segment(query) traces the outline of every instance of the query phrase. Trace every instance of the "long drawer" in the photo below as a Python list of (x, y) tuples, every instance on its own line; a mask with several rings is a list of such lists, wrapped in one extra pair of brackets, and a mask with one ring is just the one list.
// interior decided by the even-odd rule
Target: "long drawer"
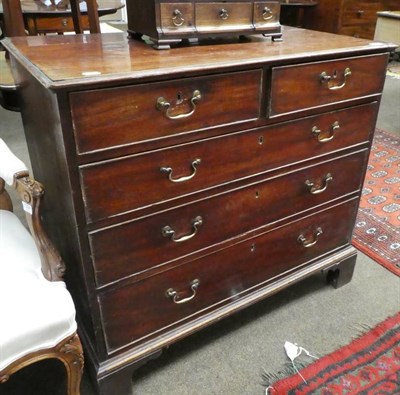
[(311, 167), (273, 178), (193, 203), (144, 218), (108, 228), (90, 232), (91, 254), (98, 286), (100, 286), (169, 262), (176, 259), (223, 242), (288, 216), (296, 214), (360, 189), (368, 152), (365, 150), (324, 163), (319, 163)]
[(255, 238), (240, 243), (234, 246), (191, 262), (163, 273), (112, 291), (100, 293), (98, 297), (101, 311), (107, 349), (109, 354), (126, 345), (136, 343), (141, 339), (151, 337), (200, 313), (204, 314), (207, 309), (214, 308), (219, 304), (238, 298), (240, 294), (277, 276), (284, 275), (290, 271), (316, 258), (350, 242), (352, 230), (357, 209), (357, 198), (346, 203), (339, 205), (279, 228)]
[(80, 168), (82, 189), (88, 222), (95, 222), (102, 219), (131, 211), (144, 207), (161, 203), (202, 190), (312, 158), (368, 141), (370, 135), (373, 131), (378, 106), (374, 103), (307, 118), (293, 122), (255, 130), (241, 132), (164, 149), (83, 166)]
[(156, 139), (230, 123), (252, 120), (259, 117), (262, 81), (262, 70), (250, 70), (250, 71), (230, 73), (212, 76), (191, 78), (148, 84), (71, 93), (70, 98), (74, 132), (78, 153), (83, 153)]
[(272, 83), (269, 113), (271, 117), (343, 101), (351, 100), (367, 96), (380, 94), (383, 86), (387, 61), (387, 55), (376, 55), (313, 63), (291, 66), (273, 67), (272, 72)]

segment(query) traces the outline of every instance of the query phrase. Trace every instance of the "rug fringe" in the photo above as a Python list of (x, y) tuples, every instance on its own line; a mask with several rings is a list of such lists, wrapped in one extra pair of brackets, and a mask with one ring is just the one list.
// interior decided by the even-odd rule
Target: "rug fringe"
[(355, 334), (351, 336), (351, 340), (356, 340), (361, 337), (374, 328), (374, 325), (369, 324), (365, 323), (354, 323), (350, 325), (349, 324), (348, 328), (356, 332)]
[[(291, 362), (287, 361), (284, 365), (283, 369), (276, 372), (272, 372), (268, 371), (263, 367), (262, 379), (263, 379), (262, 385), (266, 387), (273, 387), (273, 383), (274, 383), (284, 378), (298, 373), (293, 367)], [(306, 367), (310, 364), (314, 362), (314, 360), (300, 360), (296, 359), (296, 366), (299, 371)]]
[[(316, 379), (316, 377), (323, 378), (331, 389), (329, 380), (343, 374), (342, 366), (352, 365), (347, 375), (357, 374), (358, 369), (364, 369), (364, 363), (366, 359), (378, 359), (374, 369), (381, 371), (382, 368), (381, 363), (387, 363), (387, 359), (384, 354), (390, 350), (396, 351), (398, 346), (400, 323), (400, 311), (394, 315), (387, 318), (376, 325), (372, 325), (364, 323), (354, 324), (350, 327), (359, 332), (360, 336), (346, 345), (339, 348), (323, 357), (317, 362), (310, 361), (307, 365), (304, 360), (302, 362), (306, 368), (303, 372), (305, 377), (310, 380), (306, 390), (297, 376), (297, 373), (290, 369), (290, 361), (287, 369), (280, 370), (277, 374), (266, 372), (265, 381), (265, 395), (272, 395), (285, 394), (290, 391), (294, 393), (314, 394), (317, 387), (320, 388), (321, 382)], [(400, 373), (398, 365), (389, 363), (390, 367), (396, 375)], [(398, 382), (395, 382), (396, 387), (393, 393), (400, 394), (400, 387)], [(388, 356), (391, 358), (397, 359), (395, 354)], [(375, 373), (371, 373), (371, 377), (375, 377)], [(366, 385), (371, 381), (367, 378)], [(336, 383), (330, 383), (336, 388)], [(379, 361), (382, 356), (383, 360)], [(388, 373), (391, 374), (392, 370)], [(388, 380), (392, 383), (391, 379)]]
[[(285, 378), (293, 375), (298, 373), (294, 368), (291, 361), (286, 361), (282, 370), (275, 372), (267, 371), (264, 367), (262, 374), (262, 385), (268, 388), (273, 389), (273, 384)], [(353, 323), (348, 326), (348, 328), (355, 332), (351, 337), (351, 340), (356, 340), (360, 338), (367, 333), (372, 330), (376, 326), (366, 323)], [(304, 355), (300, 359), (296, 359), (296, 366), (299, 371), (306, 367), (315, 361)], [(344, 346), (339, 344), (334, 348), (336, 349)], [(317, 354), (320, 359), (321, 356)]]

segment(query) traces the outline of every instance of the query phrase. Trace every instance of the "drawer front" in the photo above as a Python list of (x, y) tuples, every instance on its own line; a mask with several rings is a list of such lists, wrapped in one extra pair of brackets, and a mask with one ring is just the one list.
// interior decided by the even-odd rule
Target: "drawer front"
[(80, 168), (83, 198), (88, 222), (94, 222), (112, 216), (165, 202), (222, 184), (230, 182), (332, 152), (367, 141), (374, 129), (378, 107), (376, 102), (344, 110), (332, 112), (270, 127), (236, 133), (161, 150), (83, 166)]
[(374, 0), (364, 1), (356, 1), (346, 1), (343, 9), (342, 18), (342, 25), (345, 26), (352, 25), (371, 24), (374, 26), (377, 19), (376, 12), (385, 10), (384, 6), (382, 9), (382, 2)]
[(231, 123), (251, 120), (259, 118), (262, 74), (262, 70), (253, 70), (219, 75), (132, 86), (71, 93), (70, 99), (74, 131), (78, 153), (102, 150), (123, 145), (164, 138), (179, 134)]
[(280, 2), (255, 2), (254, 4), (253, 19), (253, 23), (256, 30), (260, 29), (264, 29), (270, 25), (279, 25), (280, 11)]
[(342, 27), (338, 30), (338, 34), (350, 36), (360, 38), (371, 39), (371, 41), (374, 37), (375, 29), (375, 23), (371, 24), (372, 25), (367, 24)]
[(252, 2), (215, 2), (211, 3), (195, 3), (196, 23), (196, 28), (198, 32), (202, 33), (232, 31), (240, 31), (251, 30), (253, 29), (252, 18)]
[(357, 198), (346, 203), (308, 217), (218, 252), (136, 283), (128, 285), (117, 290), (101, 293), (99, 299), (107, 348), (110, 353), (126, 345), (138, 342), (141, 338), (154, 336), (183, 320), (201, 313), (211, 306), (215, 308), (217, 304), (234, 300), (243, 292), (299, 266), (350, 242), (354, 220), (357, 209)]
[(189, 33), (195, 31), (194, 24), (194, 8), (192, 3), (160, 3), (160, 9), (161, 29), (164, 34)]
[(98, 285), (103, 285), (166, 263), (203, 249), (208, 248), (281, 219), (301, 212), (355, 191), (360, 190), (368, 153), (367, 148), (360, 152), (274, 178), (270, 179), (209, 198), (196, 203), (190, 204), (142, 219), (90, 233), (91, 254)]
[(383, 86), (387, 61), (387, 55), (370, 56), (298, 65), (294, 66), (274, 67), (272, 71), (272, 80), (271, 97), (269, 113), (271, 117), (279, 115), (316, 107), (366, 96), (380, 94)]
[[(28, 27), (29, 29), (31, 24), (35, 24), (35, 34), (41, 33), (56, 32), (70, 32), (74, 31), (74, 27), (72, 17), (64, 16), (66, 17), (37, 18), (32, 18), (28, 17)], [(89, 24), (87, 15), (81, 15), (82, 21), (81, 21), (83, 29), (89, 29)], [(32, 23), (29, 22), (32, 21)]]

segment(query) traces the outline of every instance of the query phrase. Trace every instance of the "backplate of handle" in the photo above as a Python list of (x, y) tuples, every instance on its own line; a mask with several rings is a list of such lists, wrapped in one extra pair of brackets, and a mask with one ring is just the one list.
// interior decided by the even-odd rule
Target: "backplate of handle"
[(187, 176), (183, 176), (178, 178), (174, 178), (173, 175), (173, 169), (170, 167), (161, 167), (160, 170), (161, 172), (169, 174), (168, 175), (168, 177), (170, 181), (175, 183), (179, 183), (187, 181), (191, 179), (196, 175), (197, 171), (197, 167), (201, 162), (201, 158), (197, 158), (192, 161), (191, 166), (193, 170), (191, 174)]
[(348, 67), (344, 69), (343, 76), (343, 82), (340, 84), (335, 84), (337, 77), (337, 72), (335, 71), (332, 75), (328, 75), (325, 71), (320, 74), (320, 79), (321, 83), (326, 83), (329, 90), (336, 90), (341, 89), (346, 85), (348, 77), (350, 77), (352, 73), (351, 69)]
[(268, 7), (264, 7), (262, 12), (262, 16), (263, 20), (268, 20), (273, 18), (273, 14), (272, 10)]
[(171, 288), (167, 289), (166, 293), (167, 297), (168, 297), (172, 298), (174, 303), (177, 304), (181, 304), (186, 303), (193, 299), (196, 296), (197, 290), (200, 284), (200, 282), (198, 279), (194, 279), (194, 280), (190, 282), (190, 289), (192, 293), (192, 295), (188, 297), (180, 299), (178, 292), (173, 288)]
[(185, 21), (185, 20), (182, 13), (179, 9), (175, 9), (173, 12), (172, 23), (175, 25), (173, 26), (179, 27), (183, 25)]
[(179, 238), (176, 237), (176, 233), (174, 229), (171, 226), (167, 225), (162, 228), (162, 235), (171, 239), (173, 242), (178, 243), (183, 242), (189, 240), (194, 237), (197, 233), (198, 229), (203, 223), (202, 217), (200, 216), (196, 216), (192, 221), (192, 226), (193, 230), (190, 234), (183, 236)]
[(318, 241), (319, 236), (323, 233), (321, 227), (318, 227), (315, 232), (312, 240), (308, 240), (303, 234), (300, 234), (297, 239), (299, 243), (303, 245), (303, 247), (308, 248), (314, 246)]
[(324, 184), (320, 186), (316, 186), (312, 181), (308, 180), (305, 181), (305, 184), (308, 188), (311, 194), (315, 194), (313, 195), (319, 194), (323, 192), (327, 189), (328, 185), (333, 179), (332, 175), (329, 173), (327, 173), (323, 180), (324, 182)]
[(227, 20), (229, 18), (229, 14), (228, 10), (227, 10), (223, 8), (223, 9), (220, 10), (219, 15), (222, 20)]
[(167, 101), (164, 97), (159, 97), (157, 100), (156, 104), (156, 108), (160, 111), (164, 111), (165, 115), (168, 119), (174, 120), (179, 119), (186, 118), (194, 114), (196, 109), (196, 104), (194, 104), (202, 98), (201, 92), (198, 90), (194, 90), (191, 97), (190, 101), (192, 109), (189, 111), (190, 112), (173, 115), (172, 116), (171, 103)]
[(335, 132), (336, 130), (340, 128), (340, 125), (338, 121), (335, 121), (330, 127), (330, 131), (329, 136), (325, 137), (321, 137), (321, 135), (325, 134), (316, 126), (313, 126), (312, 131), (312, 135), (316, 137), (317, 137), (318, 141), (322, 143), (325, 143), (330, 141), (334, 138)]

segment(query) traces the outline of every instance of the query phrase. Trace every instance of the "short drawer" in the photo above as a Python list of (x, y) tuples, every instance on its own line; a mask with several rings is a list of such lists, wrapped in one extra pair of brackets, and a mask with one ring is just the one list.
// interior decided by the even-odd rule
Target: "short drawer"
[(169, 329), (210, 310), (236, 299), (251, 288), (261, 285), (276, 277), (295, 269), (339, 247), (347, 245), (350, 241), (357, 208), (357, 198), (346, 203), (318, 213), (220, 251), (138, 282), (128, 285), (116, 290), (101, 292), (98, 297), (101, 310), (103, 326), (107, 348), (110, 353), (130, 344), (138, 343)]
[(280, 2), (254, 2), (253, 18), (253, 22), (255, 30), (264, 29), (268, 26), (272, 24), (273, 25), (279, 25), (280, 15)]
[(341, 26), (371, 24), (374, 28), (377, 18), (376, 12), (386, 9), (382, 7), (382, 3), (375, 1), (351, 1), (346, 1), (343, 9)]
[[(32, 34), (48, 33), (51, 32), (55, 33), (66, 32), (70, 32), (74, 31), (74, 26), (72, 18), (73, 17), (66, 16), (62, 17), (53, 17), (49, 18), (47, 17), (39, 18), (35, 18), (27, 17), (28, 23), (28, 29), (31, 29), (31, 26), (34, 25), (34, 30), (33, 28)], [(89, 23), (87, 15), (81, 15), (82, 20), (81, 21), (83, 29), (89, 29)]]
[(82, 153), (107, 149), (123, 145), (164, 138), (179, 134), (231, 123), (259, 119), (262, 74), (261, 70), (248, 71), (209, 76), (132, 86), (71, 93), (70, 99), (74, 131), (78, 153)]
[(384, 83), (387, 60), (387, 55), (378, 55), (304, 64), (293, 66), (274, 67), (272, 71), (272, 83), (269, 113), (271, 117), (335, 103), (368, 96), (380, 94)]
[(195, 22), (197, 31), (201, 33), (228, 31), (237, 31), (253, 30), (252, 16), (253, 9), (251, 2), (217, 2), (203, 3), (197, 2), (195, 6), (196, 21)]
[(169, 262), (190, 254), (213, 246), (281, 219), (304, 211), (353, 192), (360, 190), (368, 153), (367, 148), (360, 152), (273, 178), (215, 196), (192, 204), (188, 204), (165, 212), (109, 228), (90, 232), (91, 253), (97, 282), (100, 286)]
[(160, 3), (160, 11), (161, 29), (164, 34), (188, 33), (195, 31), (194, 22), (194, 7), (192, 3)]
[(374, 128), (378, 106), (377, 102), (324, 114), (274, 126), (236, 133), (137, 155), (81, 166), (80, 171), (82, 189), (87, 221), (92, 222), (136, 210), (140, 208), (163, 203), (223, 184), (235, 181), (295, 163), (300, 162), (358, 144), (367, 142)]

